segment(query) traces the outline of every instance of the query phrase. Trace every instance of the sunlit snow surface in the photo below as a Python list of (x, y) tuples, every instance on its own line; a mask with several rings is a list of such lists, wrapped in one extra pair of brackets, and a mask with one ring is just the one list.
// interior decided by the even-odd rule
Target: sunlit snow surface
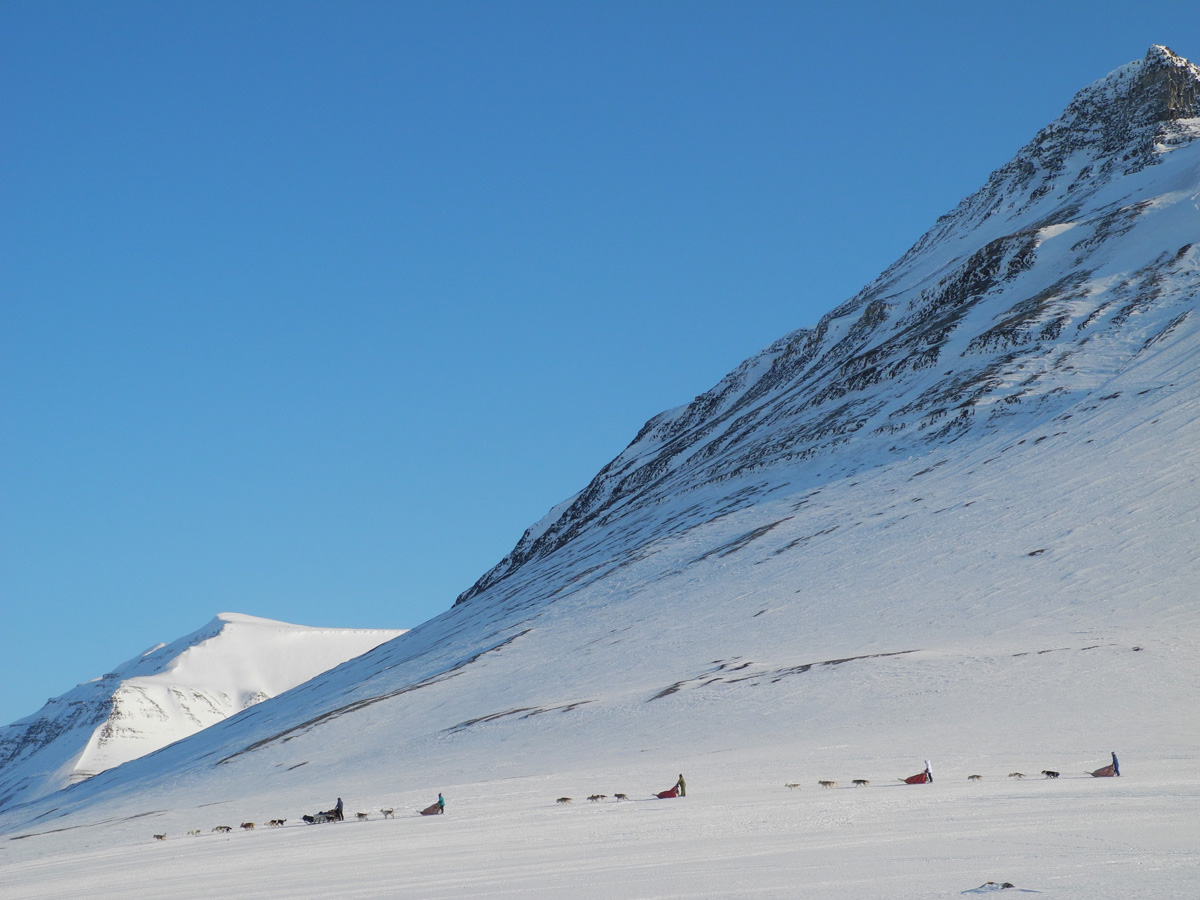
[[(1200, 318), (1197, 314), (1195, 144), (1134, 182), (1157, 211), (1140, 216), (1090, 277), (1101, 281), (1136, 259), (1160, 259), (1157, 300), (1126, 314), (1115, 300), (1102, 308), (1110, 326), (1071, 333), (1077, 365), (1041, 373), (1042, 404), (1009, 404), (986, 425), (897, 454), (874, 442), (690, 482), (687, 490), (645, 493), (550, 553), (528, 559), (453, 609), (379, 648), (182, 742), (0, 817), (0, 888), (18, 897), (241, 896), (628, 898), (956, 898), (991, 881), (1061, 899), (1195, 898), (1200, 878), (1200, 494)], [(1067, 271), (1080, 228), (1029, 218), (1054, 279)], [(1005, 360), (1013, 394), (1055, 347), (1050, 339)], [(946, 366), (987, 323), (979, 304), (947, 340)], [(332, 806), (343, 797), (349, 821), (305, 827), (299, 816)], [(1031, 276), (1019, 272), (992, 310), (1010, 309)], [(1076, 303), (1094, 303), (1106, 285), (1080, 282)], [(686, 798), (651, 800), (685, 774)], [(1091, 778), (1117, 751), (1123, 777)], [(935, 783), (902, 785), (931, 759)], [(551, 532), (566, 505), (529, 532), (535, 540)], [(417, 816), (442, 791), (447, 815)], [(948, 255), (962, 235), (946, 234), (931, 246)], [(657, 453), (651, 432), (627, 454)], [(921, 275), (916, 255), (899, 267)]]

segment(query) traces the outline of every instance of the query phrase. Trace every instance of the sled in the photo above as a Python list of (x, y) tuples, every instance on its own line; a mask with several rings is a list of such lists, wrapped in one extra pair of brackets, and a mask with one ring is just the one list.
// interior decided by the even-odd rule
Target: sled
[(420, 815), (424, 816), (442, 814), (443, 809), (436, 801), (434, 804), (420, 811)]
[(302, 816), (302, 820), (308, 824), (319, 824), (337, 821), (336, 815), (328, 812), (320, 812), (314, 815), (306, 815)]
[(660, 799), (673, 798), (678, 797), (678, 787), (676, 786), (668, 790), (657, 793), (656, 797)]
[(1115, 768), (1112, 764), (1101, 768), (1088, 773), (1093, 777), (1115, 777)]
[(901, 780), (907, 784), (921, 784), (925, 783), (929, 780), (926, 772), (923, 772), (918, 774)]

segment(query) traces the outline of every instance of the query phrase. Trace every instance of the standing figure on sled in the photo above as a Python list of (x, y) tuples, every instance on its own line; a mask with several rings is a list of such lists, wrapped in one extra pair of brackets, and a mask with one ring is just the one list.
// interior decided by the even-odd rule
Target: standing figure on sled
[(672, 788), (658, 793), (654, 796), (661, 799), (680, 797), (686, 797), (686, 783), (682, 774), (680, 774), (678, 780)]
[(314, 815), (305, 815), (301, 818), (308, 824), (317, 824), (343, 820), (343, 799), (339, 797), (334, 808), (326, 811), (320, 811)]
[(930, 763), (926, 759), (924, 771), (915, 775), (905, 778), (899, 779), (906, 784), (913, 784), (932, 783), (933, 779)]
[(1119, 777), (1120, 775), (1118, 759), (1114, 751), (1112, 754), (1112, 764), (1093, 771), (1089, 773), (1094, 777)]

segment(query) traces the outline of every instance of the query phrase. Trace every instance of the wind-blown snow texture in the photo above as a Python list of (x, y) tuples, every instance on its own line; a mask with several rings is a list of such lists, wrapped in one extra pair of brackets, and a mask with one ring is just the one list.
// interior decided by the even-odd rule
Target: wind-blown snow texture
[[(447, 612), (382, 646), (190, 739), (0, 816), (0, 875), (24, 896), (125, 896), (134, 869), (176, 897), (235, 892), (252, 881), (255, 897), (291, 897), (321, 882), (353, 896), (694, 897), (924, 897), (957, 895), (992, 880), (1068, 898), (1193, 897), (1200, 861), (1199, 645), (1196, 463), (1200, 438), (1197, 68), (1159, 47), (1079, 93), (1067, 110), (858, 296), (750, 360), (688, 406), (659, 415), (579, 494), (553, 511)], [(350, 811), (396, 806), (398, 820), (292, 828), (300, 813), (327, 807), (341, 795)], [(290, 825), (268, 834), (208, 835), (211, 826), (286, 817)], [(685, 800), (649, 801), (683, 770), (689, 781)], [(1122, 754), (1122, 779), (1088, 778), (1115, 748)], [(929, 758), (938, 780), (929, 786), (899, 785)], [(446, 817), (413, 817), (441, 790), (449, 800)]]
[(313, 628), (233, 613), (221, 613), (203, 628), (169, 644), (159, 644), (113, 670), (49, 701), (38, 713), (6, 726), (0, 734), (0, 808), (47, 794), (168, 745), (295, 686), (404, 632), (395, 630)]

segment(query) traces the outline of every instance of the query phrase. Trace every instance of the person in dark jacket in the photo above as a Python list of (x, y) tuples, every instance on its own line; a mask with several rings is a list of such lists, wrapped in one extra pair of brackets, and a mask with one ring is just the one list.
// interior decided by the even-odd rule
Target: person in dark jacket
[(1112, 766), (1115, 776), (1120, 776), (1119, 765), (1116, 753), (1111, 751), (1112, 761)]
[(335, 819), (341, 822), (344, 818), (343, 809), (343, 800), (339, 797), (337, 800), (336, 805), (333, 811)]

